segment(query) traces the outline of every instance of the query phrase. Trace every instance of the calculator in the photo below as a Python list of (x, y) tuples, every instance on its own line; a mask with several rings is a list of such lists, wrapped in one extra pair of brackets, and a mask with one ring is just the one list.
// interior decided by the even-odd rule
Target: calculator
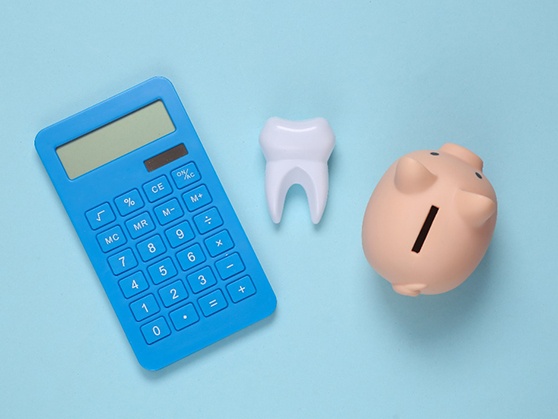
[(276, 308), (276, 297), (211, 163), (171, 82), (164, 77), (155, 77), (40, 131), (35, 140), (35, 147), (99, 278), (139, 363), (146, 369), (158, 370), (228, 336), (270, 315)]

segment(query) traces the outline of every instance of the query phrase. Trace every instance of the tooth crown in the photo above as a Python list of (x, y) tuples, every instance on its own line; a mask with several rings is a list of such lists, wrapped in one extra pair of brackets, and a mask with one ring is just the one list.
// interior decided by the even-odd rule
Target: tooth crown
[(302, 121), (292, 121), (275, 117), (271, 117), (266, 123), (260, 135), (260, 144), (265, 157), (267, 161), (290, 159), (314, 160), (327, 162), (332, 152), (335, 145), (335, 136), (329, 124), (324, 118), (315, 118)]
[(303, 121), (291, 121), (274, 117), (267, 121), (260, 135), (260, 145), (266, 160), (266, 192), (268, 207), (273, 222), (279, 223), (281, 219), (286, 195), (292, 185), (299, 184), (304, 188), (308, 200), (312, 222), (316, 225), (321, 220), (327, 200), (328, 190), (328, 169), (327, 162), (335, 145), (335, 137), (332, 129), (324, 118), (316, 118)]

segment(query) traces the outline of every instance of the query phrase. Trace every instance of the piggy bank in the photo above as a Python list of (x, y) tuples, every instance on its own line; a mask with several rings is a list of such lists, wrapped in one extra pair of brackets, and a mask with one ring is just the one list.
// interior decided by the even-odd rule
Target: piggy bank
[(482, 171), (483, 162), (477, 155), (462, 146), (448, 143), (436, 151), (415, 151), (400, 158), (386, 172), (373, 192), (365, 212), (362, 230), (362, 242), (365, 255), (369, 263), (380, 275), (391, 283), (394, 290), (402, 295), (435, 294), (444, 293), (457, 287), (471, 274), (481, 261), (490, 243), (497, 219), (497, 201), (494, 189)]

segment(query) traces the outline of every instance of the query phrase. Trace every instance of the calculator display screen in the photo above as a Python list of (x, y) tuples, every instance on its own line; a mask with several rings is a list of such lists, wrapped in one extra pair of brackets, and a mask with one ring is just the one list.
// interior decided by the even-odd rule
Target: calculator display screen
[(145, 145), (175, 131), (175, 127), (162, 101), (159, 100), (83, 136), (69, 142), (57, 148), (56, 151), (69, 178), (74, 179)]

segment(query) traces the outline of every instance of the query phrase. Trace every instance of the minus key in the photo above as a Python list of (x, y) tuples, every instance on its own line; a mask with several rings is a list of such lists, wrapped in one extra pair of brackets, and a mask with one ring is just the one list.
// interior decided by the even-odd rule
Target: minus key
[(234, 253), (216, 262), (215, 265), (220, 277), (224, 280), (229, 278), (245, 270), (245, 266), (241, 258), (238, 253)]

